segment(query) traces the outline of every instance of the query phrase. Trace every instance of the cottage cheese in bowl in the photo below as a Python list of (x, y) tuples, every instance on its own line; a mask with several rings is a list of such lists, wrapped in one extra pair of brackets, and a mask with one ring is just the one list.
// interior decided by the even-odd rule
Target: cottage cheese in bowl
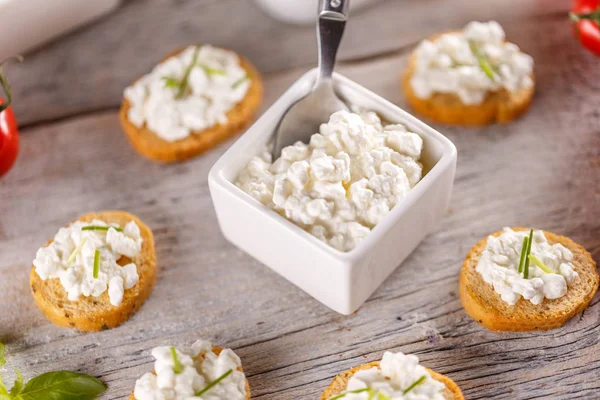
[(486, 23), (472, 22), (460, 31), (441, 34), (433, 40), (423, 40), (414, 53), (414, 70), (410, 83), (417, 97), (426, 99), (437, 93), (456, 94), (465, 105), (474, 105), (481, 104), (489, 93), (504, 89), (510, 92), (515, 92), (532, 87), (534, 83), (532, 78), (534, 62), (532, 57), (520, 51), (518, 46), (505, 40), (504, 29), (495, 20)]
[(527, 279), (519, 269), (523, 247), (524, 239), (529, 236), (530, 231), (515, 231), (510, 228), (505, 228), (499, 237), (489, 236), (484, 250), (478, 262), (476, 269), (486, 283), (490, 284), (506, 303), (513, 305), (522, 297), (534, 304), (539, 304), (545, 299), (556, 299), (565, 295), (568, 290), (568, 286), (579, 277), (571, 262), (574, 254), (560, 243), (550, 244), (543, 231), (539, 230), (534, 231), (530, 254), (542, 263), (543, 268), (533, 263), (529, 262)]
[(338, 250), (347, 252), (356, 247), (369, 233), (411, 189), (422, 178), (422, 166), (419, 161), (423, 145), (423, 139), (400, 124), (384, 125), (378, 116), (372, 112), (355, 113), (346, 111), (340, 111), (333, 114), (328, 122), (321, 125), (320, 132), (312, 135), (308, 144), (299, 142), (282, 150), (281, 157), (273, 162), (268, 152), (253, 158), (239, 175), (236, 185), (259, 201)]
[(123, 266), (118, 263), (122, 257), (134, 258), (141, 250), (143, 240), (138, 225), (132, 220), (123, 227), (98, 220), (94, 220), (90, 222), (77, 221), (66, 227), (60, 228), (53, 240), (48, 246), (39, 249), (33, 262), (35, 271), (42, 280), (51, 279), (58, 279), (68, 295), (69, 300), (76, 301), (82, 296), (89, 296), (98, 297), (108, 290), (110, 303), (114, 306), (120, 305), (123, 299), (124, 291), (133, 287), (137, 284), (139, 278), (136, 263), (129, 263)]

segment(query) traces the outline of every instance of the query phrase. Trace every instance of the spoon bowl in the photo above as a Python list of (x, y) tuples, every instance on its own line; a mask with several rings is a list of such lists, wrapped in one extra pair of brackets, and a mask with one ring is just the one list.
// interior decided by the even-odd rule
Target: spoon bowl
[(318, 132), (321, 124), (327, 122), (332, 114), (341, 110), (349, 110), (348, 106), (335, 94), (332, 77), (338, 48), (343, 34), (348, 15), (349, 0), (320, 0), (317, 28), (319, 75), (311, 93), (299, 100), (289, 108), (283, 116), (276, 130), (272, 152), (273, 161), (280, 157), (282, 149), (299, 141), (307, 142), (311, 135)]

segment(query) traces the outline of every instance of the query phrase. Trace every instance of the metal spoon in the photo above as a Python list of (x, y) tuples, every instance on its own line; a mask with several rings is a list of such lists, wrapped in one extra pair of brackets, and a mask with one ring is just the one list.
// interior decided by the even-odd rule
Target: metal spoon
[(318, 46), (318, 57), (319, 75), (312, 92), (292, 105), (283, 116), (276, 130), (272, 154), (275, 161), (279, 157), (282, 149), (299, 141), (307, 142), (311, 135), (318, 132), (320, 124), (327, 122), (332, 113), (342, 110), (348, 110), (346, 104), (339, 99), (334, 90), (332, 75), (334, 68), (337, 52), (344, 30), (348, 14), (349, 0), (320, 0), (317, 28)]

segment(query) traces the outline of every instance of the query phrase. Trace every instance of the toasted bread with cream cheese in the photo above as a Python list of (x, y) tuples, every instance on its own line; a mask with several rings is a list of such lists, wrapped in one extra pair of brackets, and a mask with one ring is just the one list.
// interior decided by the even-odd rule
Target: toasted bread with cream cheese
[[(129, 101), (123, 98), (119, 116), (122, 127), (134, 149), (144, 156), (154, 161), (169, 163), (183, 161), (196, 156), (214, 147), (234, 135), (238, 134), (251, 123), (262, 102), (263, 96), (263, 86), (261, 76), (252, 64), (244, 58), (239, 55), (241, 67), (246, 70), (251, 81), (251, 85), (243, 100), (226, 113), (228, 122), (224, 124), (218, 124), (202, 131), (197, 131), (182, 139), (172, 142), (166, 141), (145, 126), (140, 128), (131, 123), (128, 119)], [(182, 49), (171, 54), (162, 61), (179, 54)]]
[[(246, 400), (250, 400), (251, 398), (251, 393), (249, 384), (247, 378), (246, 381)], [(223, 348), (216, 346), (214, 346), (212, 350), (216, 355), (219, 355), (223, 349)], [(133, 392), (129, 395), (129, 400), (144, 400), (142, 399), (136, 399)], [(238, 370), (243, 373), (243, 368), (240, 367)]]
[[(533, 99), (535, 88), (535, 84), (528, 88), (522, 89), (517, 92), (511, 92), (505, 89), (495, 92), (490, 92), (481, 104), (471, 105), (464, 104), (458, 96), (452, 93), (434, 93), (430, 98), (422, 99), (416, 95), (410, 82), (416, 67), (414, 52), (410, 57), (408, 66), (402, 77), (402, 87), (409, 105), (419, 114), (439, 123), (454, 125), (479, 126), (495, 123), (507, 123), (512, 121), (527, 112)], [(433, 41), (442, 34), (432, 36), (429, 40)]]
[[(346, 389), (350, 378), (357, 372), (375, 367), (380, 368), (380, 362), (377, 361), (369, 363), (360, 365), (342, 373), (335, 377), (330, 384), (321, 395), (320, 400), (328, 400), (343, 393)], [(432, 378), (444, 384), (446, 387), (443, 394), (447, 400), (465, 400), (460, 389), (452, 379), (427, 369)]]
[[(56, 325), (73, 328), (84, 331), (97, 331), (116, 327), (130, 318), (141, 306), (150, 294), (156, 280), (157, 268), (153, 235), (149, 227), (134, 215), (121, 211), (104, 211), (82, 215), (77, 221), (90, 221), (97, 219), (110, 223), (116, 223), (122, 226), (133, 220), (138, 225), (143, 242), (141, 250), (137, 256), (132, 259), (123, 256), (119, 261), (120, 266), (132, 262), (136, 264), (139, 277), (137, 284), (131, 288), (125, 290), (122, 302), (119, 306), (113, 306), (109, 299), (108, 290), (97, 297), (88, 297), (82, 296), (76, 301), (70, 301), (64, 288), (59, 279), (52, 279), (42, 280), (36, 272), (33, 265), (30, 271), (30, 290), (37, 306), (50, 321)], [(50, 240), (46, 245), (47, 246), (54, 240)]]
[[(498, 331), (516, 331), (547, 330), (560, 327), (575, 315), (583, 311), (589, 304), (597, 291), (599, 283), (599, 277), (595, 263), (590, 254), (583, 247), (566, 237), (544, 231), (545, 236), (550, 244), (559, 243), (569, 249), (574, 255), (572, 263), (579, 276), (569, 287), (565, 295), (557, 299), (544, 299), (540, 305), (534, 305), (530, 301), (520, 298), (515, 305), (510, 305), (502, 300), (500, 296), (490, 284), (486, 283), (476, 269), (480, 257), (486, 247), (487, 237), (478, 242), (468, 253), (461, 269), (459, 281), (459, 290), (461, 302), (466, 312), (475, 320), (488, 329)], [(511, 228), (516, 231), (529, 230), (524, 228)], [(502, 235), (501, 231), (491, 235), (496, 236)]]

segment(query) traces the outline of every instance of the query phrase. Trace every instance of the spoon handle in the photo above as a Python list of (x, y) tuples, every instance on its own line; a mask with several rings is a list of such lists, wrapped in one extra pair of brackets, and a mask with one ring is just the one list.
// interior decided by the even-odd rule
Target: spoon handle
[(346, 21), (348, 18), (348, 11), (350, 0), (320, 0), (317, 26), (318, 52), (319, 77), (316, 83), (317, 86), (326, 81), (330, 81), (334, 68), (337, 51), (343, 35)]

